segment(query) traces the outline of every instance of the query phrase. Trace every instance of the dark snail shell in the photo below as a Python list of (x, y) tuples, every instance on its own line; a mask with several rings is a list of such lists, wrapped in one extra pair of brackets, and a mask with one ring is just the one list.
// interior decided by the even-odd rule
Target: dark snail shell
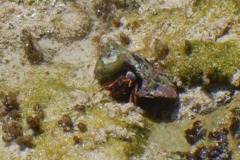
[(122, 72), (131, 71), (135, 74), (139, 81), (139, 88), (136, 94), (138, 98), (177, 98), (178, 96), (176, 88), (172, 82), (158, 70), (156, 69), (144, 58), (127, 50), (116, 43), (112, 41), (106, 44), (102, 51), (101, 55), (98, 60), (96, 64), (94, 72), (97, 79), (101, 84), (111, 81), (114, 77)]

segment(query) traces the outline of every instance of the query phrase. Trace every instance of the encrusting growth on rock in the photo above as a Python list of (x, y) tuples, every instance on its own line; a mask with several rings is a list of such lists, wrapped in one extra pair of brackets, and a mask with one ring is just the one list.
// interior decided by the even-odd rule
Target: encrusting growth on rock
[(22, 31), (22, 35), (21, 39), (23, 43), (23, 47), (25, 51), (25, 53), (29, 62), (30, 62), (30, 64), (38, 65), (42, 63), (43, 61), (44, 63), (44, 56), (40, 47), (37, 41), (27, 29), (23, 29)]
[(63, 128), (64, 132), (71, 131), (72, 131), (73, 127), (73, 122), (70, 116), (66, 114), (67, 115), (63, 115), (61, 119), (61, 120), (58, 121), (58, 124)]

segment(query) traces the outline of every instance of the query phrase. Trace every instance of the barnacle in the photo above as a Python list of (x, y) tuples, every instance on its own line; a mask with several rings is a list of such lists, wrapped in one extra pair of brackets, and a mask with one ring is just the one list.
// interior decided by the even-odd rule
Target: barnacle
[(121, 43), (125, 45), (129, 45), (131, 41), (129, 37), (123, 33), (122, 33), (119, 35), (119, 39)]
[(185, 40), (184, 47), (184, 49), (185, 53), (189, 55), (190, 53), (192, 48), (191, 47), (191, 42), (189, 40)]
[(81, 144), (82, 143), (82, 139), (80, 137), (76, 136), (74, 136), (73, 139), (75, 146), (77, 144)]
[(77, 126), (81, 132), (83, 132), (87, 131), (87, 127), (86, 124), (80, 122), (80, 123), (77, 124)]
[(58, 124), (63, 128), (64, 132), (71, 131), (73, 128), (73, 122), (70, 116), (66, 114), (67, 115), (63, 115), (61, 120), (58, 121)]
[(40, 104), (36, 104), (33, 108), (37, 115), (40, 119), (44, 119), (45, 115), (45, 114), (41, 105)]
[(185, 136), (187, 141), (188, 141), (188, 143), (192, 145), (199, 141), (199, 140), (204, 138), (206, 135), (206, 130), (202, 129), (201, 122), (202, 121), (196, 121), (195, 123), (194, 121), (193, 127), (191, 129), (187, 129), (185, 132)]
[(34, 116), (28, 116), (26, 119), (27, 123), (29, 127), (30, 128), (34, 130), (38, 130), (40, 126), (40, 122), (41, 120), (38, 116), (32, 117)]
[(21, 114), (16, 110), (12, 110), (10, 113), (10, 117), (14, 120), (19, 120), (21, 118)]
[(17, 94), (15, 93), (9, 92), (11, 93), (7, 93), (9, 94), (3, 96), (1, 100), (2, 100), (3, 105), (5, 106), (5, 110), (8, 112), (9, 112), (13, 110), (18, 110), (19, 108), (19, 103), (17, 101)]
[(21, 39), (23, 43), (23, 47), (25, 51), (25, 53), (27, 57), (27, 58), (31, 64), (41, 64), (44, 60), (44, 56), (40, 47), (37, 41), (28, 30), (24, 29), (22, 31), (22, 35)]
[(31, 135), (26, 135), (24, 136), (19, 136), (16, 138), (16, 142), (21, 148), (22, 149), (26, 148), (27, 147), (31, 147), (34, 145), (32, 144), (33, 136)]
[(22, 136), (23, 136), (23, 128), (21, 124), (17, 122), (13, 121), (12, 122), (4, 123), (3, 124), (2, 129), (4, 133), (4, 136), (1, 138), (7, 143), (8, 143), (16, 139), (17, 137)]
[(74, 111), (85, 112), (85, 105), (79, 104), (77, 104), (73, 106), (73, 109), (76, 110)]

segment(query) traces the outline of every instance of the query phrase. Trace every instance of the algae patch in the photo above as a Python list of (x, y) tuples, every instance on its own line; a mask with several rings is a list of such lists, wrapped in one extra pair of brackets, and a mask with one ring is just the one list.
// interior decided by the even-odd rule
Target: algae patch
[[(207, 85), (217, 83), (230, 84), (232, 77), (236, 70), (240, 68), (240, 61), (238, 57), (240, 50), (238, 46), (237, 46), (235, 42), (223, 42), (191, 41), (191, 53), (192, 54), (188, 55), (183, 52), (179, 52), (171, 55), (165, 61), (165, 66), (169, 69), (169, 73), (173, 76), (179, 77), (181, 81), (190, 86), (197, 85)], [(176, 58), (177, 55), (177, 60)]]
[[(135, 159), (156, 159), (170, 157), (175, 159), (173, 151), (180, 151), (179, 159), (189, 156), (198, 156), (199, 151), (206, 151), (199, 145), (209, 143), (202, 139), (196, 142), (197, 146), (188, 144), (184, 136), (184, 131), (193, 127), (194, 120), (185, 120), (189, 117), (184, 115), (180, 121), (169, 123), (153, 124), (156, 128), (150, 130), (155, 136), (149, 139), (149, 127), (141, 112), (130, 104), (117, 104), (103, 92), (92, 99), (91, 93), (98, 89), (92, 74), (91, 66), (96, 57), (95, 48), (92, 43), (87, 43), (94, 34), (102, 36), (96, 38), (95, 44), (112, 40), (122, 43), (130, 50), (137, 51), (150, 60), (154, 59), (155, 64), (163, 68), (168, 75), (183, 83), (182, 87), (198, 85), (207, 85), (216, 83), (223, 84), (228, 84), (234, 72), (238, 70), (234, 80), (235, 87), (239, 86), (239, 62), (238, 57), (239, 47), (239, 0), (224, 1), (220, 0), (199, 0), (189, 1), (183, 5), (178, 6), (173, 3), (170, 7), (166, 5), (176, 0), (164, 1), (160, 4), (149, 6), (141, 1), (130, 0), (124, 1), (111, 1), (111, 8), (108, 4), (109, 0), (93, 1), (69, 1), (65, 0), (48, 1), (24, 0), (20, 1), (12, 0), (2, 4), (3, 11), (0, 19), (6, 22), (0, 26), (1, 37), (0, 52), (1, 63), (0, 68), (0, 92), (18, 92), (19, 112), (22, 117), (23, 132), (31, 132), (32, 122), (38, 125), (38, 119), (33, 120), (35, 114), (34, 105), (39, 104), (43, 107), (45, 119), (40, 123), (43, 132), (32, 139), (34, 147), (18, 152), (18, 145), (4, 146), (4, 142), (0, 140), (1, 154), (0, 159), (28, 159), (37, 159), (41, 158), (50, 159), (96, 159)], [(232, 154), (232, 158), (239, 158), (237, 143), (239, 133), (236, 129), (239, 123), (239, 116), (236, 117), (239, 101), (235, 101), (235, 108), (216, 107), (217, 109), (207, 115), (196, 116), (196, 120), (201, 121), (202, 128), (206, 128), (209, 134), (223, 135), (223, 139), (227, 139), (232, 148), (228, 149)], [(31, 66), (27, 63), (21, 63), (22, 52), (19, 41), (19, 33), (22, 28), (29, 29), (41, 44), (48, 43), (58, 53), (54, 55), (57, 60), (50, 64), (43, 63), (38, 66)], [(71, 117), (73, 124), (70, 131), (64, 132), (58, 122), (66, 113)], [(215, 141), (218, 146), (218, 140), (212, 138), (207, 149), (220, 149), (213, 146)], [(27, 144), (30, 137), (21, 138), (19, 142)], [(81, 131), (79, 124), (85, 124), (88, 131)], [(76, 105), (85, 107), (79, 110), (73, 109)], [(85, 65), (85, 67), (74, 66), (75, 62)], [(72, 57), (67, 61), (73, 65), (63, 64), (68, 57)], [(125, 7), (118, 6), (118, 5), (134, 3)], [(227, 128), (230, 132), (226, 135), (223, 128)], [(69, 17), (74, 17), (74, 21), (69, 22)], [(230, 113), (227, 109), (232, 109), (235, 111)], [(214, 126), (218, 130), (209, 130)], [(94, 9), (93, 2), (98, 2)], [(145, 155), (152, 151), (147, 158)], [(14, 112), (16, 118), (19, 116)], [(107, 21), (102, 21), (106, 17)], [(86, 71), (91, 74), (86, 75)], [(230, 115), (234, 113), (234, 118)], [(101, 13), (97, 13), (99, 9)]]
[[(18, 141), (26, 144), (32, 152), (26, 152), (33, 158), (56, 159), (63, 158), (70, 158), (74, 155), (83, 159), (90, 159), (93, 151), (100, 155), (103, 148), (106, 155), (117, 155), (123, 159), (127, 159), (132, 156), (141, 155), (144, 150), (144, 146), (147, 142), (146, 127), (136, 127), (137, 123), (129, 121), (134, 117), (125, 120), (124, 116), (128, 117), (130, 113), (135, 112), (130, 104), (124, 115), (120, 112), (116, 112), (114, 116), (110, 116), (112, 111), (108, 110), (107, 113), (104, 108), (105, 103), (97, 102), (93, 102), (88, 89), (93, 84), (86, 82), (84, 86), (79, 86), (70, 80), (75, 77), (75, 73), (78, 68), (72, 65), (66, 64), (50, 64), (52, 65), (24, 66), (18, 68), (10, 69), (7, 75), (1, 79), (4, 83), (1, 87), (1, 91), (16, 91), (18, 99), (22, 121), (18, 122), (23, 126), (22, 133), (37, 133), (37, 137), (33, 135), (30, 146), (29, 137), (24, 137)], [(63, 131), (62, 126), (57, 124), (62, 118), (64, 114), (71, 118), (71, 123), (70, 128)], [(35, 111), (36, 105), (41, 105), (44, 111), (44, 120), (41, 121), (35, 114), (38, 113), (42, 116), (42, 112)], [(113, 103), (109, 103), (109, 109), (115, 105), (120, 109), (120, 105)], [(20, 80), (13, 78), (14, 73), (16, 77), (21, 77)], [(79, 143), (76, 143), (76, 137), (79, 137)], [(117, 146), (116, 150), (112, 150), (112, 146)], [(81, 106), (79, 110), (76, 105)], [(81, 91), (82, 87), (86, 91)], [(7, 81), (12, 78), (11, 82)], [(23, 71), (19, 73), (19, 69)], [(86, 131), (83, 127), (87, 127)], [(10, 145), (15, 145), (15, 142)], [(117, 153), (118, 150), (121, 154)], [(40, 132), (35, 131), (40, 130)]]
[[(142, 13), (136, 12), (129, 13), (124, 17), (126, 29), (130, 30), (125, 33), (131, 33), (135, 35), (130, 35), (131, 40), (136, 44), (134, 49), (156, 64), (165, 69), (167, 73), (185, 86), (210, 85), (217, 83), (230, 85), (234, 73), (240, 68), (239, 63), (239, 35), (238, 37), (239, 29), (238, 25), (239, 23), (239, 2), (234, 0), (226, 2), (218, 0), (213, 1), (205, 0), (197, 0), (190, 3), (184, 8), (146, 8), (142, 5)], [(168, 55), (164, 52), (161, 46), (164, 46), (168, 48)], [(160, 58), (165, 56), (165, 59)]]

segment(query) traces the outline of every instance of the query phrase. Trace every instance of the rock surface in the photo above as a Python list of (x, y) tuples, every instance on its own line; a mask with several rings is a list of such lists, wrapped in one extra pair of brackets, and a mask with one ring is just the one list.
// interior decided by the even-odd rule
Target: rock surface
[[(240, 34), (239, 14), (240, 2), (236, 0), (223, 1), (219, 0), (148, 0), (144, 1), (136, 0), (78, 0), (74, 1), (56, 0), (52, 1), (16, 0), (6, 1), (0, 0), (0, 122), (0, 134), (2, 138), (0, 142), (0, 159), (122, 159), (169, 159), (237, 159), (240, 155), (240, 113), (239, 109), (240, 95), (238, 90), (240, 84), (239, 77), (240, 63), (239, 54)], [(154, 108), (151, 115), (141, 108), (130, 103), (120, 103), (108, 96), (109, 92), (105, 91), (92, 95), (99, 87), (93, 72), (100, 50), (110, 39), (146, 58), (171, 79), (179, 89), (179, 108), (169, 111), (169, 103), (160, 104), (164, 109)], [(31, 63), (27, 57), (25, 48), (29, 45), (33, 47), (30, 54), (36, 54), (41, 53), (41, 63)], [(23, 30), (28, 31), (35, 42), (21, 40)], [(35, 53), (33, 48), (37, 45), (41, 48), (41, 52)], [(144, 109), (151, 107), (147, 105)]]

